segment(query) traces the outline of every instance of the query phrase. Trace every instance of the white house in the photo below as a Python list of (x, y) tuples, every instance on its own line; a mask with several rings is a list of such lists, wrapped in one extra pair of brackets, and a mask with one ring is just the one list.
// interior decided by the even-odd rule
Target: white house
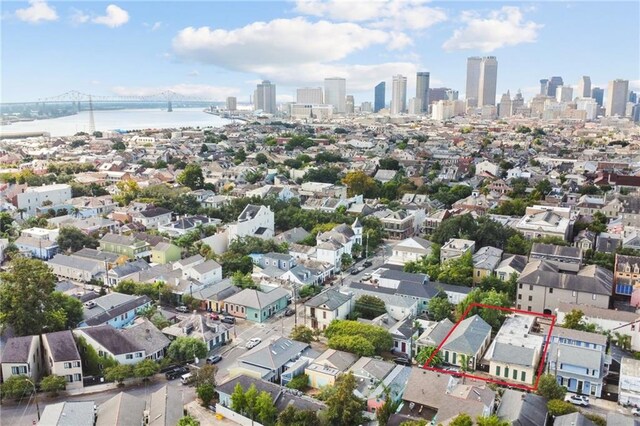
[(252, 236), (267, 239), (273, 238), (275, 228), (274, 219), (274, 214), (269, 207), (248, 204), (239, 216), (237, 222), (230, 224), (228, 229), (230, 242), (237, 238), (242, 238), (248, 236)]
[(33, 336), (26, 336), (9, 338), (4, 346), (2, 354), (2, 377), (4, 381), (14, 375), (24, 375), (30, 378), (34, 382), (38, 382), (41, 376), (42, 372), (40, 336), (35, 335)]
[(392, 255), (389, 260), (390, 264), (404, 265), (405, 263), (419, 260), (423, 257), (431, 255), (432, 251), (431, 244), (429, 241), (419, 237), (411, 237), (400, 242), (395, 245), (392, 250)]
[(311, 319), (311, 328), (323, 330), (334, 320), (343, 320), (347, 318), (352, 308), (353, 298), (353, 294), (345, 294), (332, 287), (313, 297), (304, 304), (307, 317)]
[(357, 218), (350, 228), (347, 224), (338, 225), (331, 230), (317, 235), (316, 240), (316, 259), (322, 262), (326, 262), (334, 266), (334, 271), (339, 272), (341, 265), (341, 258), (343, 254), (351, 255), (353, 244), (357, 243), (362, 245), (362, 237), (363, 227)]
[(28, 187), (21, 193), (17, 194), (14, 200), (11, 200), (18, 209), (24, 209), (26, 217), (33, 216), (36, 212), (36, 208), (42, 207), (44, 203), (54, 206), (64, 203), (71, 198), (71, 186), (67, 184), (54, 184), (52, 185), (46, 185), (38, 187)]
[(171, 211), (161, 207), (157, 207), (141, 211), (132, 213), (131, 217), (132, 223), (138, 223), (142, 225), (148, 229), (154, 228), (156, 229), (160, 226), (165, 225), (171, 222), (172, 213)]
[(213, 284), (222, 281), (222, 267), (216, 262), (212, 260), (208, 260), (189, 267), (183, 268), (183, 278), (190, 278), (206, 285)]
[(627, 404), (635, 406), (640, 406), (640, 360), (624, 357), (621, 359), (618, 392), (618, 404)]
[(83, 378), (81, 358), (76, 345), (72, 332), (68, 330), (44, 334), (42, 336), (42, 344), (44, 360), (44, 368), (47, 375), (56, 375), (66, 378), (66, 390), (81, 388), (83, 387)]
[(489, 161), (486, 160), (481, 162), (476, 165), (476, 170), (475, 174), (477, 175), (481, 175), (487, 173), (491, 174), (493, 176), (499, 176), (500, 168), (498, 165), (494, 164)]
[(126, 334), (106, 324), (92, 327), (80, 328), (73, 330), (74, 335), (80, 337), (84, 338), (87, 343), (95, 349), (99, 356), (107, 356), (112, 358), (121, 364), (136, 364), (146, 358), (146, 353), (140, 344), (127, 338)]

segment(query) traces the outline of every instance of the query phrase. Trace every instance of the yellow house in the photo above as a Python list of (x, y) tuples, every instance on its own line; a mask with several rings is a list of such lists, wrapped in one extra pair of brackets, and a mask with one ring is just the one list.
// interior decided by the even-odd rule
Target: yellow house
[(359, 358), (357, 355), (347, 352), (332, 349), (328, 349), (311, 363), (305, 370), (305, 374), (309, 377), (309, 386), (316, 389), (319, 389), (325, 386), (333, 386), (338, 376), (348, 370)]
[(487, 246), (479, 249), (473, 256), (473, 283), (478, 284), (486, 277), (492, 275), (494, 271), (500, 263), (503, 251), (494, 247)]
[(159, 242), (151, 251), (151, 262), (158, 264), (165, 264), (176, 261), (180, 260), (181, 256), (181, 249), (175, 245), (170, 243), (164, 242)]

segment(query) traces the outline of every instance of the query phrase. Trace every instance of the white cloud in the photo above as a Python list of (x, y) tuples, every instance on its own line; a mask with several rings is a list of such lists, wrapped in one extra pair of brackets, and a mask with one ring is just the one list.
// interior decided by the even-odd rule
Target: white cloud
[(294, 10), (299, 13), (318, 17), (322, 17), (336, 21), (369, 23), (373, 26), (379, 28), (401, 28), (405, 30), (419, 30), (428, 28), (440, 22), (447, 20), (447, 16), (444, 10), (425, 6), (426, 0), (342, 0), (298, 0)]
[(193, 70), (191, 71), (187, 74), (189, 77), (196, 77), (200, 75), (199, 71), (195, 70)]
[(524, 22), (524, 17), (519, 7), (505, 6), (500, 9), (492, 12), (484, 18), (472, 12), (463, 12), (461, 19), (466, 24), (463, 28), (455, 30), (453, 35), (441, 46), (446, 50), (454, 50), (475, 49), (485, 52), (491, 52), (499, 48), (507, 46), (513, 46), (523, 43), (532, 43), (537, 40), (538, 31), (544, 26), (531, 21)]
[(77, 9), (72, 9), (73, 12), (70, 18), (73, 24), (78, 25), (86, 23), (90, 20), (90, 16), (86, 14), (82, 11)]
[(107, 6), (105, 15), (93, 18), (92, 22), (98, 24), (104, 25), (111, 28), (115, 28), (123, 25), (129, 21), (129, 15), (127, 11), (113, 4)]
[(24, 22), (35, 23), (43, 21), (55, 21), (59, 18), (54, 7), (49, 6), (44, 0), (29, 0), (29, 7), (22, 9), (17, 9), (15, 13), (17, 18)]
[(323, 62), (331, 62), (343, 59), (353, 53), (375, 45), (385, 45), (390, 49), (399, 49), (411, 43), (410, 39), (403, 34), (372, 29), (368, 29), (353, 23), (342, 23), (338, 24), (322, 21), (312, 23), (303, 18), (279, 19), (268, 22), (256, 22), (235, 30), (212, 29), (208, 27), (193, 28), (189, 27), (181, 30), (173, 40), (173, 49), (180, 58), (214, 64), (230, 69), (242, 71), (253, 71), (257, 67), (286, 67), (297, 64)]
[[(630, 80), (629, 83), (629, 90), (632, 90), (637, 92), (640, 91), (640, 80)], [(602, 87), (608, 87), (606, 86), (599, 86)]]
[(239, 92), (238, 88), (226, 87), (220, 87), (207, 85), (185, 84), (184, 83), (171, 86), (143, 87), (137, 87), (115, 86), (110, 89), (116, 96), (151, 96), (159, 94), (166, 91), (171, 91), (183, 96), (194, 98), (199, 98), (214, 101), (223, 101), (229, 96), (236, 96)]
[(162, 27), (162, 22), (158, 21), (159, 22), (155, 22), (151, 27), (151, 31), (155, 31)]

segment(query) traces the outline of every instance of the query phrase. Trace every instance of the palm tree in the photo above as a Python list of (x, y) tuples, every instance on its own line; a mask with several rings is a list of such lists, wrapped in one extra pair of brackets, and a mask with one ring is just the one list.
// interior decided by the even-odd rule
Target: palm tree
[(80, 209), (77, 207), (73, 207), (71, 210), (71, 214), (76, 218), (80, 215)]
[(461, 369), (463, 373), (462, 377), (463, 379), (463, 385), (465, 382), (465, 373), (469, 372), (472, 369), (468, 366), (471, 360), (471, 356), (470, 356), (466, 354), (459, 354), (460, 366)]
[(18, 209), (17, 210), (17, 211), (20, 215), (20, 219), (23, 220), (23, 213), (27, 212), (25, 208), (20, 208)]
[(624, 350), (629, 350), (631, 346), (631, 336), (617, 332), (614, 332), (614, 338), (612, 338), (612, 342)]

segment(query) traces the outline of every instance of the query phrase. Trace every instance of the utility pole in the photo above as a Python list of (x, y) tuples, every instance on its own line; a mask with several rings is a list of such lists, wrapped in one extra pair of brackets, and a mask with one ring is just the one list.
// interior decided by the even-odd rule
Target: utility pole
[(37, 391), (35, 383), (31, 380), (29, 378), (25, 377), (25, 381), (26, 381), (32, 385), (33, 387), (35, 402), (37, 410), (37, 416), (39, 422), (40, 420), (40, 413), (38, 401)]
[(368, 230), (367, 233), (366, 238), (367, 236), (366, 245), (365, 260), (369, 259), (368, 258), (368, 252), (369, 236), (370, 230)]

